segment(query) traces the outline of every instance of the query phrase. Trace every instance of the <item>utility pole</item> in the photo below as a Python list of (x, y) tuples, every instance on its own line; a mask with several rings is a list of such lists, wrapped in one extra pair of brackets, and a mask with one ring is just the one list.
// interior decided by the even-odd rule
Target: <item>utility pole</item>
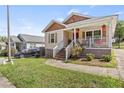
[(9, 5), (7, 5), (7, 28), (8, 40), (8, 62), (11, 62), (11, 49), (10, 36), (10, 25), (9, 12)]

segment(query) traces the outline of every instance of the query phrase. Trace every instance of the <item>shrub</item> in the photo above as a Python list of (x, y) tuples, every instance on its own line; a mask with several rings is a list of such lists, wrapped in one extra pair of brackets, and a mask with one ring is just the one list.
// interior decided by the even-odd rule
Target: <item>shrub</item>
[(77, 58), (79, 54), (83, 51), (83, 50), (84, 49), (79, 46), (75, 45), (72, 49), (72, 57)]
[(110, 55), (103, 55), (102, 58), (105, 62), (110, 62), (112, 60), (112, 56)]
[[(8, 56), (8, 49), (3, 49), (5, 50), (1, 50), (0, 56)], [(14, 54), (18, 51), (13, 47), (11, 47), (11, 55), (14, 56)]]
[(87, 61), (92, 61), (94, 58), (94, 54), (90, 53), (86, 54), (86, 57)]
[(1, 51), (0, 56), (7, 56), (8, 53), (6, 49), (2, 50)]

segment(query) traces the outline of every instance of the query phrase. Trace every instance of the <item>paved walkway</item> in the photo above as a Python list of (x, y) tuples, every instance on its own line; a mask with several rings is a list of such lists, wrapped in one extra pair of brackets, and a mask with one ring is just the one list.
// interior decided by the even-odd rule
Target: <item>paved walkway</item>
[[(0, 73), (0, 88), (15, 88), (15, 86), (10, 83), (7, 78), (3, 77)], [(0, 58), (0, 64), (3, 64), (3, 60), (4, 61), (6, 60), (4, 58)]]
[(115, 50), (118, 63), (118, 69), (120, 76), (120, 78), (124, 80), (124, 50), (120, 49), (117, 49)]
[(99, 75), (106, 76), (111, 76), (118, 79), (120, 78), (118, 71), (116, 68), (108, 68), (100, 67), (92, 66), (80, 65), (68, 63), (63, 63), (62, 61), (53, 59), (51, 60), (49, 60), (45, 63), (48, 65), (49, 65), (60, 68), (72, 70), (77, 71), (83, 72), (91, 74)]
[(63, 63), (63, 61), (52, 59), (53, 60), (49, 60), (45, 63), (48, 65), (49, 65), (65, 69), (69, 69), (71, 70), (83, 72), (91, 74), (99, 75), (106, 76), (110, 76), (114, 77), (118, 79), (124, 80), (124, 50), (120, 49), (115, 49), (114, 51), (116, 52), (117, 64), (117, 68), (110, 68), (100, 67), (92, 66), (80, 65), (68, 63)]

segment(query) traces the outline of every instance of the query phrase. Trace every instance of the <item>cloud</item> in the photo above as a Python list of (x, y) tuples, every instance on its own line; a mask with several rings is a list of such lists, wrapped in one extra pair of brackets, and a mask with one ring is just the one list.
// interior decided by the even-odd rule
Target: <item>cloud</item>
[(120, 15), (124, 13), (120, 11), (119, 11), (114, 13), (115, 14), (116, 14)]
[(57, 18), (58, 21), (62, 22), (64, 19), (65, 18)]
[(73, 12), (75, 12), (80, 13), (81, 11), (77, 9), (71, 9), (68, 13), (68, 15), (72, 13)]

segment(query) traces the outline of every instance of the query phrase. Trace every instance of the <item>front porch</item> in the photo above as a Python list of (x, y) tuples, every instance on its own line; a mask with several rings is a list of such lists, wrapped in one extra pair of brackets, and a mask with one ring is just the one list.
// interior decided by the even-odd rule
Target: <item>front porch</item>
[(75, 42), (73, 43), (78, 43), (81, 47), (88, 48), (111, 48), (110, 42), (109, 40), (108, 29), (106, 25), (101, 25), (103, 26), (98, 26), (94, 27), (90, 26), (92, 27), (85, 27), (72, 29), (66, 30), (63, 31), (64, 35), (63, 36), (64, 46), (66, 47), (73, 41)]
[[(59, 54), (64, 55), (66, 60), (71, 56), (71, 51), (74, 45), (75, 44), (76, 44), (85, 49), (84, 53), (81, 55), (86, 55), (87, 53), (91, 53), (95, 54), (95, 56), (99, 58), (100, 57), (103, 55), (111, 54), (112, 42), (111, 43), (112, 39), (111, 34), (110, 35), (111, 30), (111, 26), (107, 24), (102, 24), (98, 25), (94, 25), (96, 26), (92, 25), (79, 27), (74, 28), (66, 29), (63, 30), (63, 41), (59, 42), (56, 47), (53, 48), (53, 57), (54, 59), (56, 55), (58, 54), (56, 53), (63, 52)], [(64, 52), (60, 51), (62, 50), (66, 51)], [(66, 54), (61, 54), (64, 53)]]

